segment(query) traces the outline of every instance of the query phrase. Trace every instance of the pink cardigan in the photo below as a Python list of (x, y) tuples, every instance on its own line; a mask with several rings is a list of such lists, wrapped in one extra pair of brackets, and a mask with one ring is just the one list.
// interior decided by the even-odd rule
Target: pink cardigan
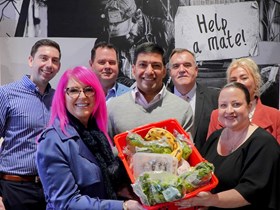
[[(262, 104), (260, 99), (258, 99), (257, 102), (254, 114), (252, 119), (252, 123), (253, 123), (264, 129), (270, 133), (276, 138), (278, 143), (280, 144), (280, 111), (272, 107), (267, 106)], [(216, 109), (212, 111), (209, 125), (208, 129), (207, 140), (210, 135), (213, 132), (223, 127), (223, 126), (218, 120), (218, 109)]]

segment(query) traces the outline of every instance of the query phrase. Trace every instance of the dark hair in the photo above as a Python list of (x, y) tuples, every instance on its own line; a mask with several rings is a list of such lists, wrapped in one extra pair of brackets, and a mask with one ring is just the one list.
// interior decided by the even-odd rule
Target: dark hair
[(250, 95), (249, 91), (246, 86), (241, 83), (237, 82), (229, 82), (231, 83), (227, 83), (221, 90), (221, 91), (227, 88), (231, 88), (231, 87), (239, 89), (244, 93), (247, 104), (250, 104)]
[(161, 55), (162, 57), (162, 61), (164, 66), (166, 63), (164, 57), (164, 52), (163, 48), (159, 45), (151, 42), (146, 42), (141, 44), (135, 49), (133, 63), (136, 64), (137, 58), (140, 53), (156, 53)]
[(52, 40), (48, 39), (43, 39), (39, 40), (32, 46), (30, 54), (33, 58), (34, 56), (38, 50), (38, 48), (44, 46), (48, 46), (56, 48), (59, 52), (59, 59), (61, 59), (61, 52), (60, 47), (58, 43)]
[(104, 48), (113, 49), (116, 53), (117, 57), (117, 61), (119, 61), (117, 48), (112, 44), (110, 43), (108, 43), (104, 41), (96, 43), (95, 44), (91, 51), (91, 61), (94, 61), (96, 54), (96, 50), (99, 48)]

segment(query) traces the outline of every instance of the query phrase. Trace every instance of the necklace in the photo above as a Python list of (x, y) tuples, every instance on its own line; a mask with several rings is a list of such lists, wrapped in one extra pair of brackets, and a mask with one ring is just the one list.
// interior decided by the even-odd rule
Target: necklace
[[(248, 127), (242, 131), (241, 132), (240, 134), (236, 136), (234, 133), (234, 135), (230, 135), (227, 128), (225, 128), (221, 136), (221, 140), (220, 144), (222, 154), (223, 153), (230, 154), (236, 150), (246, 139), (248, 133), (249, 127)], [(230, 145), (230, 142), (234, 142), (232, 143)]]

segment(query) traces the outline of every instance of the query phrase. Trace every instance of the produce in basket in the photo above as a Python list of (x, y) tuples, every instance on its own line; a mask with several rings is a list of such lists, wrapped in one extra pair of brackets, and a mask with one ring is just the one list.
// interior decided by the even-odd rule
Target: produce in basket
[(134, 191), (138, 196), (143, 204), (150, 206), (153, 205), (160, 203), (173, 201), (182, 198), (184, 194), (183, 191), (183, 184), (178, 182), (179, 181), (178, 176), (168, 172), (159, 171), (156, 171), (152, 172), (145, 172), (140, 175), (136, 180), (136, 181), (132, 186)]
[(193, 167), (191, 167), (189, 171), (184, 173), (180, 175), (180, 177), (183, 181), (184, 189), (185, 189), (185, 193), (188, 193), (193, 191), (198, 188), (207, 184), (210, 180), (212, 176), (212, 174), (214, 170), (214, 166), (213, 164), (206, 161), (204, 161), (197, 164)]
[(126, 138), (127, 142), (127, 145), (133, 146), (134, 147), (132, 152), (147, 152), (165, 154), (170, 154), (175, 157), (179, 160), (180, 162), (181, 158), (186, 159), (189, 157), (192, 151), (191, 147), (187, 144), (188, 139), (184, 138), (182, 138), (182, 135), (176, 135), (176, 137), (168, 131), (162, 128), (151, 128), (147, 133), (145, 137), (143, 138), (139, 134), (131, 132), (129, 132)]
[(186, 193), (189, 193), (207, 184), (210, 180), (214, 171), (214, 167), (212, 163), (206, 162), (201, 162), (196, 165), (192, 167), (190, 171), (179, 176), (177, 176), (168, 172), (145, 172), (139, 175), (135, 182), (132, 186), (134, 191), (139, 197), (142, 203), (149, 206), (165, 202), (169, 202), (183, 198)]

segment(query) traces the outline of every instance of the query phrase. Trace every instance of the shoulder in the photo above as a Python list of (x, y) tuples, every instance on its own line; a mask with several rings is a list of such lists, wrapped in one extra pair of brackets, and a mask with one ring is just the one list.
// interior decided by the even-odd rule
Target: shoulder
[(121, 83), (117, 82), (117, 89), (126, 90), (131, 90), (129, 87)]
[(262, 104), (261, 100), (259, 99), (257, 103), (257, 105), (256, 109), (258, 109), (263, 112), (266, 112), (275, 114), (280, 115), (280, 111), (277, 109), (273, 107), (272, 107)]
[(251, 140), (251, 144), (253, 144), (255, 148), (255, 149), (264, 150), (274, 151), (278, 153), (279, 156), (280, 149), (279, 144), (278, 144), (276, 139), (268, 132), (262, 128), (260, 127), (258, 127), (253, 133), (250, 138)]
[(197, 92), (199, 92), (203, 93), (207, 96), (214, 96), (218, 97), (220, 89), (218, 88), (212, 87), (208, 87), (199, 83), (197, 83)]
[(174, 104), (176, 104), (177, 108), (179, 106), (187, 107), (191, 105), (183, 99), (167, 90), (165, 96), (164, 94), (163, 100), (165, 103)]
[(109, 108), (113, 107), (118, 106), (118, 105), (123, 106), (122, 104), (126, 103), (132, 99), (129, 98), (132, 98), (131, 93), (132, 92), (128, 91), (116, 97), (111, 98), (111, 100), (109, 100), (107, 104), (107, 108), (111, 109)]
[(64, 142), (68, 140), (69, 139), (74, 139), (79, 138), (79, 134), (77, 132), (74, 127), (68, 124), (66, 125), (64, 133), (60, 127), (59, 122), (58, 120), (55, 120), (54, 124), (46, 128), (41, 134), (38, 140), (38, 142), (40, 142), (50, 139), (53, 143), (55, 139), (56, 141), (60, 142)]

